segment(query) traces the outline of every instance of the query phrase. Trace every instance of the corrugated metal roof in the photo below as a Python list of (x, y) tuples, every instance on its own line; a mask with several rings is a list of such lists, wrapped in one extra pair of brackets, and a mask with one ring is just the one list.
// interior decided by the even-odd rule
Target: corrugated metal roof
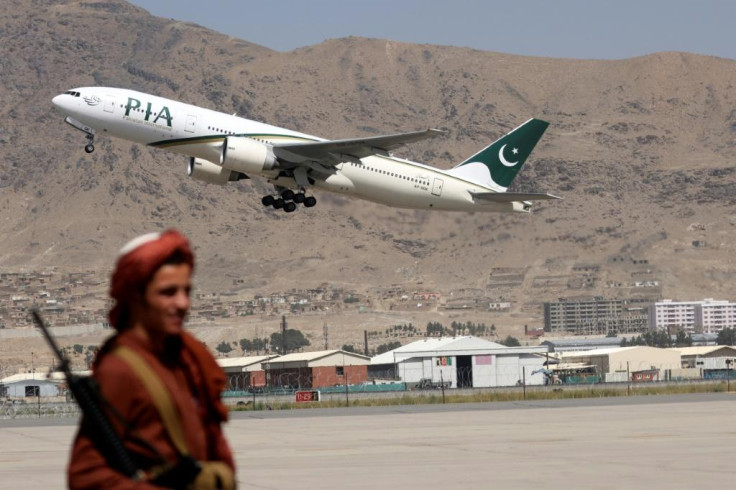
[(371, 360), (371, 365), (386, 364), (393, 364), (399, 359), (404, 360), (410, 358), (412, 354), (423, 355), (430, 353), (434, 355), (462, 355), (465, 351), (469, 354), (482, 352), (490, 354), (492, 351), (516, 349), (515, 352), (524, 353), (525, 348), (529, 353), (533, 352), (540, 353), (547, 350), (546, 347), (510, 348), (503, 345), (473, 336), (460, 336), (456, 337), (428, 338), (410, 343), (388, 352), (375, 356)]
[(655, 347), (645, 346), (626, 346), (628, 347), (623, 347), (600, 349), (596, 349), (584, 351), (567, 352), (563, 353), (563, 358), (596, 356), (603, 355), (607, 355), (625, 351), (635, 349), (656, 349), (664, 351), (668, 349), (663, 349)]
[[(28, 373), (20, 373), (6, 377), (7, 378), (0, 379), (0, 383), (7, 384), (24, 381), (28, 381), (32, 380), (58, 382), (65, 381), (65, 377), (63, 372), (58, 371), (50, 372), (40, 372)], [(88, 370), (82, 371), (74, 371), (72, 374), (80, 376), (87, 376), (91, 375), (92, 371)]]
[(217, 359), (217, 362), (222, 368), (245, 367), (255, 364), (259, 364), (273, 358), (278, 357), (278, 355), (272, 354), (271, 355), (249, 356), (244, 357), (224, 358)]
[(690, 356), (707, 355), (717, 350), (726, 348), (727, 349), (736, 350), (736, 347), (732, 346), (722, 345), (716, 345), (714, 346), (703, 346), (681, 347), (677, 347), (669, 348), (668, 350), (678, 351), (682, 356)]
[(547, 345), (550, 345), (556, 347), (569, 347), (580, 346), (603, 345), (607, 345), (611, 346), (616, 345), (620, 346), (621, 340), (620, 338), (612, 337), (603, 337), (599, 338), (594, 338), (568, 339), (546, 340), (540, 343)]
[[(321, 359), (339, 354), (359, 360), (360, 365), (366, 363), (370, 358), (366, 356), (341, 350), (325, 350), (319, 351), (293, 353), (289, 354), (272, 359), (264, 363), (272, 368), (280, 368), (287, 364), (300, 364), (306, 368), (311, 362), (315, 362)], [(344, 362), (336, 365), (344, 364)]]

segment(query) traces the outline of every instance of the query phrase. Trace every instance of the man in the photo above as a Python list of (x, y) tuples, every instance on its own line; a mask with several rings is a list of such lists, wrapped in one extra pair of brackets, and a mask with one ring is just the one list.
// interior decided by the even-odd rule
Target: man
[(163, 232), (144, 235), (129, 242), (121, 251), (112, 277), (110, 294), (115, 303), (109, 314), (110, 323), (118, 331), (100, 350), (93, 366), (93, 376), (105, 401), (104, 410), (133, 460), (142, 471), (132, 479), (116, 469), (115, 461), (108, 461), (96, 446), (83, 421), (73, 446), (68, 473), (68, 485), (73, 489), (234, 488), (234, 463), (230, 449), (223, 435), (221, 424), (227, 420), (227, 409), (219, 398), (225, 384), (225, 375), (204, 345), (182, 328), (190, 306), (191, 277), (194, 265), (194, 257), (186, 238), (174, 229)]

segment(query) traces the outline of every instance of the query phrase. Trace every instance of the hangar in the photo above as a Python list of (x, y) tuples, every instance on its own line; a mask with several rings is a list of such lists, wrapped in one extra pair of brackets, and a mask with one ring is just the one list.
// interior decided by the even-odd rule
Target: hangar
[(370, 371), (375, 378), (389, 371), (396, 377), (410, 385), (428, 387), (443, 385), (454, 388), (471, 388), (519, 385), (525, 377), (527, 385), (540, 385), (544, 383), (544, 377), (542, 373), (530, 374), (542, 368), (548, 351), (546, 346), (524, 347), (509, 347), (483, 339), (471, 336), (459, 336), (457, 337), (429, 338), (411, 343), (372, 358)]
[(367, 368), (370, 363), (370, 358), (359, 354), (340, 350), (328, 350), (312, 352), (294, 353), (281, 356), (262, 363), (265, 374), (266, 384), (270, 387), (286, 387), (294, 389), (314, 389), (339, 385), (364, 383), (367, 379)]
[(709, 346), (677, 347), (668, 349), (679, 353), (681, 357), (681, 363), (683, 368), (711, 369), (734, 369), (736, 367), (733, 363), (736, 358), (736, 347), (723, 345)]
[(645, 346), (630, 346), (606, 349), (599, 349), (580, 352), (569, 352), (563, 353), (562, 362), (567, 363), (580, 363), (596, 366), (599, 375), (604, 376), (606, 382), (627, 381), (629, 375), (636, 380), (637, 373), (641, 373), (642, 379), (663, 379), (663, 371), (670, 370), (679, 370), (681, 366), (680, 356), (679, 352), (660, 348)]
[(266, 355), (217, 359), (217, 363), (222, 367), (227, 376), (227, 390), (242, 391), (252, 388), (262, 388), (266, 386), (265, 372), (261, 364), (279, 356), (275, 354), (270, 355)]
[(65, 393), (65, 380), (62, 373), (52, 373), (49, 375), (45, 373), (19, 373), (0, 380), (0, 396), (5, 396), (13, 398), (34, 397), (48, 397), (63, 396)]

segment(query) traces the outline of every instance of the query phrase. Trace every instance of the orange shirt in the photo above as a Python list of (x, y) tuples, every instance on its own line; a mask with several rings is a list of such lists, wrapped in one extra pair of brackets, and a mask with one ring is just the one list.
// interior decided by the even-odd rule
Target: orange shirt
[[(180, 457), (171, 441), (151, 397), (136, 373), (120, 358), (109, 353), (101, 356), (94, 369), (93, 376), (97, 382), (102, 395), (123, 418), (125, 423), (106, 411), (108, 417), (123, 443), (136, 460), (147, 461), (143, 469), (166, 462), (175, 463)], [(178, 411), (185, 434), (187, 446), (192, 457), (199, 461), (223, 461), (234, 469), (234, 463), (230, 449), (223, 435), (220, 422), (211, 409), (212, 405), (203, 382), (204, 368), (189, 356), (189, 362), (164, 363), (144, 347), (130, 331), (121, 332), (114, 340), (111, 349), (118, 345), (124, 345), (132, 349), (141, 356), (161, 379)], [(82, 425), (75, 440), (68, 470), (68, 484), (71, 489), (88, 489), (97, 488), (116, 489), (161, 488), (146, 482), (134, 482), (108, 465), (103, 456), (94, 445)], [(151, 448), (139, 443), (142, 438)]]

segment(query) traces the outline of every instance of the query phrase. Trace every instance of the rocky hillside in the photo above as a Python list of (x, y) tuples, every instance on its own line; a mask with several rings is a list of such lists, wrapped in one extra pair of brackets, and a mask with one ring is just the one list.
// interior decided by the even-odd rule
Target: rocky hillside
[[(394, 284), (445, 292), (476, 287), (492, 297), (514, 300), (514, 311), (540, 317), (539, 302), (585, 294), (624, 297), (634, 294), (638, 277), (656, 281), (662, 296), (686, 299), (715, 297), (734, 300), (736, 217), (736, 61), (681, 53), (664, 53), (618, 61), (589, 61), (525, 57), (460, 48), (406, 44), (351, 36), (283, 54), (191, 24), (156, 17), (124, 2), (12, 0), (0, 13), (0, 269), (49, 268), (108, 271), (117, 250), (130, 236), (174, 225), (191, 235), (199, 253), (198, 285), (205, 290), (232, 288), (234, 278), (242, 278), (245, 292), (307, 287), (327, 281), (362, 290)], [(540, 204), (531, 215), (456, 214), (398, 210), (320, 193), (317, 207), (288, 215), (260, 206), (267, 184), (256, 179), (221, 188), (188, 179), (183, 158), (119, 140), (98, 137), (93, 155), (83, 153), (84, 136), (66, 125), (50, 104), (53, 95), (89, 84), (131, 88), (329, 138), (341, 138), (440, 127), (449, 135), (403, 149), (399, 155), (446, 169), (533, 115), (552, 123), (512, 190), (546, 191), (565, 196), (563, 201)]]

